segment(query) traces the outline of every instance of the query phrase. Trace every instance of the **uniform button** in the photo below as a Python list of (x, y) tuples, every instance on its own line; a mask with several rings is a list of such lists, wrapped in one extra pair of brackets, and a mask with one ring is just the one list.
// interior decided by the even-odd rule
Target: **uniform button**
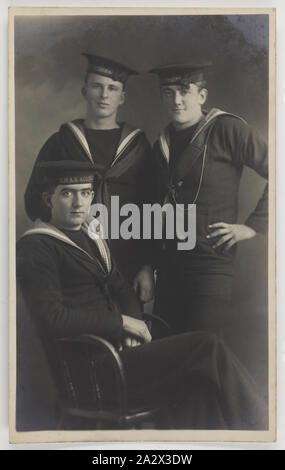
[(181, 187), (183, 185), (183, 181), (182, 180), (178, 182), (177, 185), (179, 187)]

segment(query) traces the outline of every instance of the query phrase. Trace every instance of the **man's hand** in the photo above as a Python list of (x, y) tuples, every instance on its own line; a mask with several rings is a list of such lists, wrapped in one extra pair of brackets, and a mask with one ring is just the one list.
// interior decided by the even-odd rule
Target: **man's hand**
[(88, 214), (85, 220), (82, 225), (84, 228), (88, 230), (90, 223), (91, 223), (95, 220), (97, 220), (94, 217)]
[(143, 343), (142, 341), (134, 337), (126, 336), (122, 341), (120, 348), (119, 346), (119, 351), (123, 350), (125, 348), (130, 348), (142, 345)]
[(137, 274), (134, 279), (133, 284), (134, 289), (138, 296), (141, 302), (148, 302), (152, 300), (154, 295), (154, 289), (155, 285), (154, 280), (154, 274), (153, 270), (151, 266), (144, 265)]
[(152, 338), (148, 328), (144, 321), (129, 316), (123, 315), (122, 314), (123, 324), (123, 329), (127, 334), (127, 336), (133, 337), (142, 342), (146, 343), (150, 342)]
[(245, 225), (239, 224), (231, 224), (220, 222), (209, 225), (209, 227), (213, 232), (205, 237), (208, 239), (216, 239), (213, 244), (213, 248), (218, 248), (216, 247), (223, 246), (224, 251), (227, 251), (235, 244), (240, 241), (253, 238), (256, 234), (255, 230)]

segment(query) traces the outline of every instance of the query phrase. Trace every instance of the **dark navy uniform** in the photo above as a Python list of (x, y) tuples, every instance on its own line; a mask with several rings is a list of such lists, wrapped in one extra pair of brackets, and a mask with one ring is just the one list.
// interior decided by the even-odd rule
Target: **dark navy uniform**
[[(213, 240), (205, 238), (210, 232), (209, 225), (218, 222), (233, 224), (237, 223), (239, 185), (244, 165), (251, 168), (264, 178), (268, 177), (267, 146), (247, 124), (243, 119), (217, 109), (212, 109), (209, 113), (205, 113), (203, 119), (194, 126), (181, 131), (175, 131), (171, 125), (164, 130), (154, 148), (154, 154), (158, 164), (160, 202), (167, 201), (173, 204), (196, 204), (196, 247), (192, 250), (177, 251), (177, 240), (166, 240), (158, 268), (158, 277), (155, 309), (165, 316), (176, 331), (203, 329), (219, 332), (225, 321), (229, 311), (229, 303), (232, 291), (233, 267), (236, 246), (225, 252), (222, 247), (213, 248)], [(257, 232), (266, 233), (268, 208), (267, 185), (256, 207), (245, 222), (247, 226), (251, 227)]]
[[(52, 338), (78, 335), (83, 333), (96, 334), (108, 339), (115, 345), (119, 344), (123, 334), (122, 314), (141, 318), (140, 308), (136, 296), (116, 269), (107, 246), (102, 240), (88, 240), (88, 235), (80, 230), (70, 238), (67, 230), (63, 232), (49, 224), (37, 222), (36, 226), (25, 234), (17, 243), (17, 277), (30, 313), (50, 353), (54, 351)], [(202, 332), (184, 334), (150, 342), (141, 346), (125, 349), (119, 353), (125, 368), (130, 403), (137, 407), (145, 404), (159, 406), (164, 405), (168, 407), (175, 428), (192, 429), (265, 429), (267, 420), (266, 415), (266, 408), (256, 392), (254, 383), (240, 363), (217, 337)], [(98, 245), (92, 248), (92, 244)]]
[[(103, 203), (110, 212), (110, 206), (111, 196), (119, 196), (119, 213), (120, 207), (127, 203), (137, 204), (141, 208), (143, 203), (152, 203), (154, 196), (154, 165), (149, 144), (143, 132), (125, 123), (120, 128), (102, 131), (85, 128), (83, 120), (76, 120), (62, 125), (58, 132), (54, 134), (49, 138), (40, 151), (35, 164), (46, 161), (73, 159), (79, 161), (93, 162), (96, 167), (96, 179), (94, 203)], [(147, 240), (125, 240), (121, 238), (109, 240), (113, 255), (120, 269), (130, 282), (141, 267), (153, 263), (153, 251), (151, 242)], [(29, 181), (25, 194), (26, 212), (32, 220), (38, 218), (43, 205), (36, 182), (34, 169)], [(120, 217), (121, 222), (127, 217)]]
[[(119, 196), (120, 200), (118, 211), (126, 203), (136, 204), (140, 209), (144, 203), (152, 203), (154, 199), (154, 166), (150, 146), (145, 135), (141, 130), (126, 123), (120, 123), (119, 127), (104, 130), (90, 129), (86, 127), (84, 119), (76, 119), (62, 125), (58, 132), (49, 137), (39, 152), (35, 164), (45, 161), (74, 159), (74, 160), (91, 162), (96, 165), (97, 173), (94, 202), (104, 204), (110, 212), (110, 196)], [(120, 269), (131, 282), (142, 266), (153, 264), (153, 253), (152, 244), (146, 240), (125, 239), (120, 238), (109, 240), (113, 254)], [(124, 88), (129, 75), (137, 75), (135, 71), (124, 65), (110, 59), (89, 54), (84, 54), (88, 60), (88, 68), (87, 73), (93, 73), (105, 76), (113, 80), (122, 82)], [(35, 173), (33, 169), (25, 194), (25, 205), (26, 211), (31, 220), (36, 220), (43, 209), (42, 202), (35, 179)], [(121, 216), (120, 223), (127, 217)]]

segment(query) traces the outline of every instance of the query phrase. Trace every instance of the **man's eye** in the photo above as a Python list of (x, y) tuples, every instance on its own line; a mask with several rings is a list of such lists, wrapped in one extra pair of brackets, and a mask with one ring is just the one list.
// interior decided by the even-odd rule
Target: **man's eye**
[(64, 197), (70, 197), (71, 196), (71, 192), (69, 191), (63, 191), (62, 194)]
[(82, 196), (87, 198), (88, 197), (91, 195), (91, 190), (85, 190), (81, 192), (81, 194)]
[(163, 92), (165, 96), (169, 97), (173, 95), (172, 94), (171, 90), (164, 90)]

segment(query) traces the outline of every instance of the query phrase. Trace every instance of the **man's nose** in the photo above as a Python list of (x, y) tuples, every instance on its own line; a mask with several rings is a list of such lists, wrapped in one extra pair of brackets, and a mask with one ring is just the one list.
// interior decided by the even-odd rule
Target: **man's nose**
[(75, 193), (73, 197), (73, 207), (78, 207), (82, 206), (82, 195), (81, 197), (80, 193)]
[(182, 96), (180, 92), (181, 91), (176, 90), (174, 94), (174, 102), (175, 104), (179, 104), (182, 103)]
[(101, 92), (101, 97), (105, 99), (108, 97), (108, 88), (106, 87), (102, 87)]

